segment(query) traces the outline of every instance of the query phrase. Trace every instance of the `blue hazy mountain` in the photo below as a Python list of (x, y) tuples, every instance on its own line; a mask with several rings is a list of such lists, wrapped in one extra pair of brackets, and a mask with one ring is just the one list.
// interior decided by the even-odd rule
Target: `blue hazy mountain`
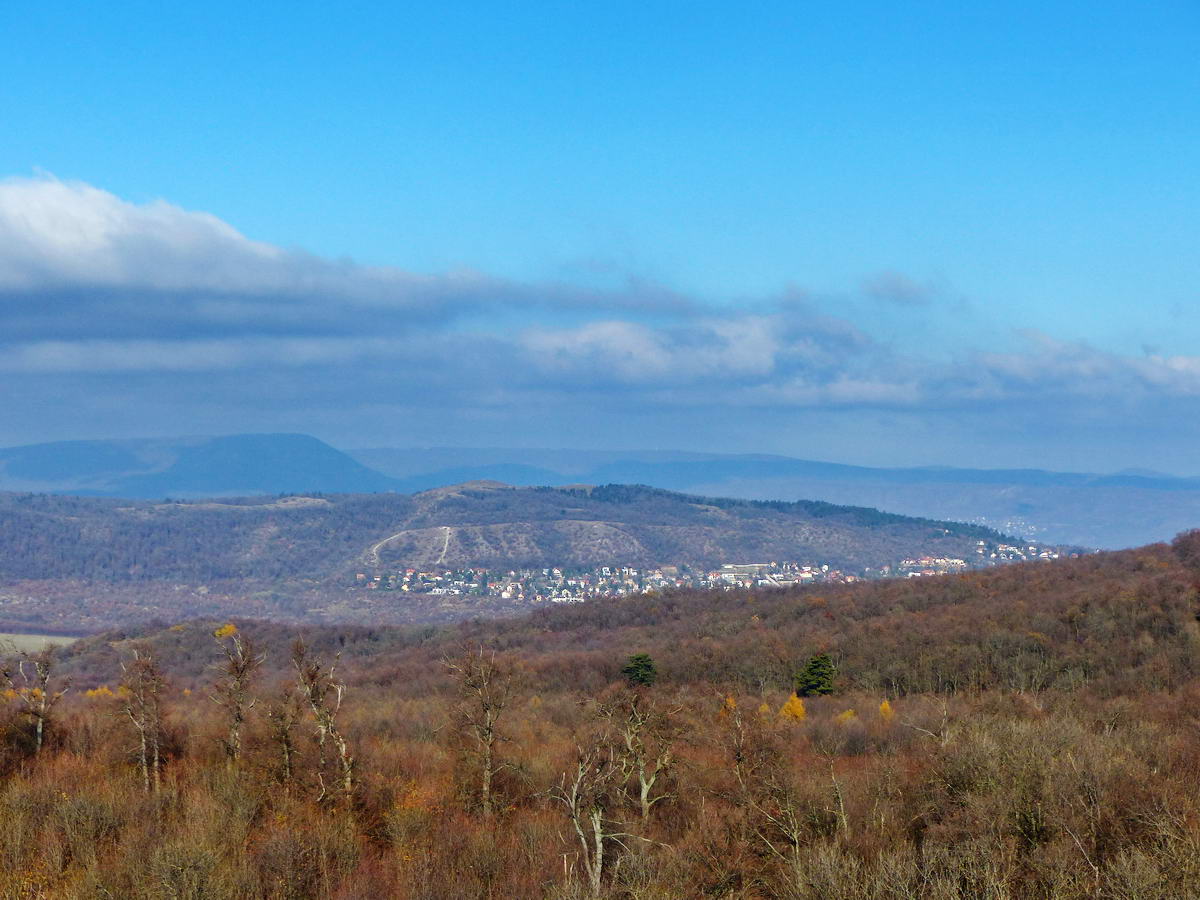
[(221, 437), (103, 441), (70, 441), (0, 449), (0, 490), (144, 498), (221, 496), (313, 492), (337, 493), (414, 492), (471, 481), (488, 480), (518, 486), (585, 484), (639, 484), (692, 494), (762, 500), (817, 500), (842, 505), (864, 506), (909, 516), (971, 522), (1053, 543), (1109, 548), (1139, 545), (1165, 539), (1200, 524), (1200, 480), (1135, 469), (1112, 474), (1064, 473), (1036, 469), (872, 468), (762, 454), (739, 455), (656, 450), (634, 451), (486, 448), (383, 448), (342, 451), (310, 436), (294, 434), (251, 434)]
[(364, 493), (397, 490), (397, 482), (314, 437), (297, 434), (251, 434), (220, 437), (116, 441), (79, 441), (48, 443), (0, 450), (0, 489), (140, 498), (224, 496), (307, 492)]
[(976, 523), (1047, 542), (1106, 548), (1134, 546), (1169, 539), (1179, 532), (1200, 525), (1200, 479), (1179, 477), (1151, 471), (1133, 470), (1112, 474), (1068, 473), (1034, 469), (978, 469), (947, 467), (874, 468), (767, 455), (729, 455), (669, 451), (619, 452), (481, 448), (442, 448), (434, 449), (371, 449), (347, 451), (362, 463), (403, 481), (409, 491), (476, 478), (492, 478), (518, 485), (634, 483), (694, 494), (765, 500), (817, 500), (844, 505), (867, 506), (905, 515)]

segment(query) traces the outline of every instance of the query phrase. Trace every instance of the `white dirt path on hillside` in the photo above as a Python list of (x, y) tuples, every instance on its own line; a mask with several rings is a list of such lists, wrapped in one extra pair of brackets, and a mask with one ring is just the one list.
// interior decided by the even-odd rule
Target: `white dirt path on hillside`
[[(375, 543), (363, 555), (363, 560), (368, 566), (376, 567), (380, 564), (379, 553), (381, 549), (389, 543), (410, 533), (410, 528), (389, 536)], [(442, 564), (447, 554), (450, 540), (453, 529), (448, 526), (442, 526), (444, 541), (440, 554), (434, 565)]]
[(449, 526), (443, 526), (444, 534), (444, 544), (438, 559), (436, 560), (435, 565), (440, 565), (443, 563), (447, 553), (452, 530)]

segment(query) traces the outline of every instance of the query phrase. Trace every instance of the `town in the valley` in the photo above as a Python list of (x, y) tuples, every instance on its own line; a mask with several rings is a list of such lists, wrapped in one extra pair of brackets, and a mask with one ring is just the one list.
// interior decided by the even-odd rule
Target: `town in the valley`
[(717, 589), (778, 588), (811, 584), (837, 584), (877, 578), (934, 576), (1014, 562), (1058, 559), (1060, 550), (1035, 544), (998, 544), (990, 547), (980, 540), (973, 559), (925, 556), (904, 559), (895, 564), (853, 572), (821, 563), (775, 562), (727, 563), (715, 569), (698, 569), (680, 565), (651, 568), (612, 565), (585, 569), (558, 567), (496, 570), (478, 567), (422, 570), (410, 568), (379, 574), (356, 572), (353, 586), (364, 589), (428, 595), (487, 597), (511, 603), (570, 603), (592, 598), (615, 597), (685, 588)]

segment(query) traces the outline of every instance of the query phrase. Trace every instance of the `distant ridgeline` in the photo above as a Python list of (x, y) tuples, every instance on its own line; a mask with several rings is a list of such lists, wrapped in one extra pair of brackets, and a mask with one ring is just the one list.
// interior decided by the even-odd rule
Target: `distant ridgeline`
[(0, 490), (146, 499), (234, 497), (313, 493), (417, 493), (449, 485), (488, 480), (518, 486), (618, 485), (600, 490), (623, 502), (623, 485), (643, 485), (696, 496), (804, 502), (813, 519), (822, 516), (819, 500), (833, 507), (829, 515), (845, 518), (845, 506), (860, 507), (859, 522), (867, 525), (877, 509), (932, 520), (968, 521), (1042, 543), (1115, 549), (1165, 540), (1200, 524), (1200, 480), (1141, 471), (1105, 475), (1021, 469), (991, 470), (943, 467), (873, 468), (758, 454), (735, 455), (673, 451), (614, 451), (463, 448), (364, 449), (345, 452), (304, 434), (247, 434), (216, 437), (60, 442), (0, 449)]
[[(1013, 540), (991, 528), (973, 523), (951, 522), (896, 514), (869, 507), (841, 505), (813, 500), (781, 501), (686, 495), (691, 502), (720, 509), (765, 509), (787, 514), (801, 511), (814, 519), (836, 517), (865, 528), (873, 528), (895, 524), (920, 524), (943, 529), (949, 527), (957, 534), (988, 540)], [(575, 487), (558, 488), (542, 487), (537, 489), (577, 495), (601, 502), (616, 503), (642, 502), (656, 496), (678, 500), (682, 495), (678, 492), (641, 485), (619, 484), (607, 484), (602, 486), (581, 488)]]

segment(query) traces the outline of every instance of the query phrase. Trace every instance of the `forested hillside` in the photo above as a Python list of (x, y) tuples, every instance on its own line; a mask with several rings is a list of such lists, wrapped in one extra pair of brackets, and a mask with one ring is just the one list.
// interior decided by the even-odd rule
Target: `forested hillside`
[[(547, 607), (519, 617), (496, 620), (477, 619), (446, 627), (391, 628), (382, 626), (306, 627), (250, 622), (244, 625), (282, 666), (291, 637), (300, 632), (319, 650), (342, 653), (344, 667), (375, 679), (419, 684), (445, 651), (463, 641), (491, 646), (520, 657), (542, 680), (575, 679), (581, 688), (595, 689), (616, 677), (622, 651), (635, 647), (655, 655), (672, 683), (735, 683), (747, 688), (786, 687), (798, 661), (821, 651), (835, 656), (844, 685), (894, 696), (910, 693), (1095, 688), (1110, 694), (1131, 690), (1174, 689), (1200, 673), (1200, 571), (1182, 563), (1177, 552), (1162, 544), (1140, 549), (1099, 554), (1073, 560), (1015, 565), (961, 575), (767, 591), (681, 592)], [(178, 667), (173, 673), (188, 682), (203, 679), (207, 623), (166, 628), (143, 627), (81, 640), (63, 652), (87, 685), (97, 681), (126, 641), (147, 639)]]
[(649, 488), (614, 485), (587, 489), (511, 488), (492, 482), (411, 494), (315, 495), (177, 502), (153, 502), (31, 494), (0, 494), (0, 625), (18, 629), (95, 629), (158, 617), (232, 615), (332, 621), (408, 622), (512, 611), (492, 601), (370, 596), (348, 592), (356, 575), (416, 568), (690, 565), (711, 568), (726, 562), (795, 561), (858, 569), (894, 564), (904, 557), (928, 554), (975, 560), (978, 540), (993, 548), (1003, 536), (980, 527), (895, 516), (868, 509), (812, 502), (776, 503), (699, 498)]
[(0, 716), (0, 895), (13, 897), (366, 898), (793, 898), (1158, 898), (1200, 896), (1200, 801), (1193, 787), (1200, 756), (1196, 712), (1200, 699), (1200, 535), (1166, 546), (949, 577), (745, 594), (678, 593), (547, 609), (515, 619), (422, 629), (290, 627), (218, 620), (111, 633), (9, 669)]

